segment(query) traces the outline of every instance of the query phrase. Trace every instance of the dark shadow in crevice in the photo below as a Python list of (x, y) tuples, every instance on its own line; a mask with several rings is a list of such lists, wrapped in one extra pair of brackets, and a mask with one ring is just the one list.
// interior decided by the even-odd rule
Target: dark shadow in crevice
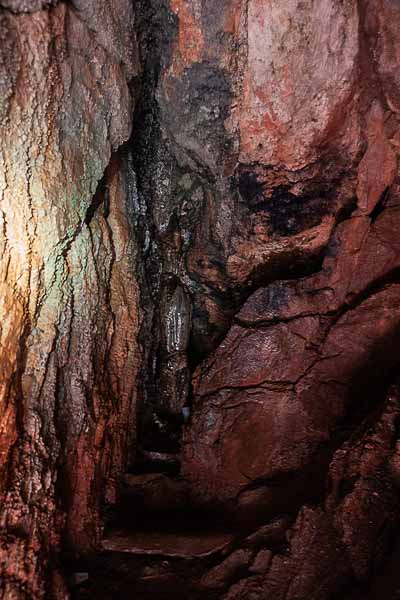
[(382, 194), (379, 200), (370, 214), (371, 224), (373, 224), (383, 212), (385, 210), (389, 196), (390, 189), (391, 188), (387, 187)]

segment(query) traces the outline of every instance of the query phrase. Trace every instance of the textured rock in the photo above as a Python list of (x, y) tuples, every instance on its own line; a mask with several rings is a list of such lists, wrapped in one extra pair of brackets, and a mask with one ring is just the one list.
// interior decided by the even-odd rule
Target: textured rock
[(126, 503), (130, 505), (131, 509), (138, 511), (142, 510), (155, 513), (164, 513), (174, 511), (184, 511), (188, 505), (188, 491), (186, 482), (178, 479), (172, 479), (162, 474), (148, 474), (144, 475), (125, 475), (123, 480)]
[[(194, 142), (202, 127), (189, 129), (178, 117), (175, 140), (214, 173), (220, 200), (208, 199), (206, 209), (207, 219), (187, 256), (190, 275), (204, 284), (200, 301), (194, 292), (194, 332), (196, 336), (196, 302), (223, 330), (224, 294), (229, 290), (258, 288), (241, 308), (222, 343), (196, 371), (191, 421), (185, 430), (183, 467), (197, 501), (222, 504), (238, 518), (260, 520), (284, 511), (293, 512), (309, 501), (317, 502), (325, 493), (325, 478), (333, 454), (364, 416), (382, 404), (386, 384), (397, 364), (400, 306), (398, 229), (399, 225), (397, 76), (393, 73), (399, 42), (393, 23), (399, 23), (399, 11), (394, 5), (342, 3), (317, 6), (296, 2), (281, 5), (252, 1), (244, 17), (238, 2), (229, 36), (215, 36), (202, 2), (192, 6), (192, 17), (205, 43), (197, 45), (203, 60), (224, 65), (224, 75), (230, 72), (229, 99), (224, 106), (224, 139), (231, 141), (222, 150), (202, 133), (203, 144)], [(297, 547), (292, 549), (293, 574), (305, 563), (301, 583), (292, 583), (285, 559), (273, 560), (270, 579), (262, 584), (250, 579), (245, 590), (230, 593), (246, 599), (259, 586), (260, 597), (326, 598), (350, 577), (363, 579), (376, 561), (376, 530), (384, 526), (377, 516), (367, 530), (354, 528), (344, 545), (359, 557), (350, 570), (337, 553), (337, 527), (323, 509), (303, 513)], [(305, 257), (315, 256), (326, 246), (321, 270), (314, 261), (315, 274), (302, 278)], [(170, 68), (167, 92), (179, 108), (192, 96), (187, 86), (179, 101), (172, 91), (178, 76)], [(321, 534), (306, 559), (310, 543), (305, 541), (317, 527)], [(228, 60), (231, 38), (237, 40), (235, 60)], [(387, 470), (390, 451), (381, 449), (379, 456)], [(213, 281), (213, 299), (205, 300), (207, 281)], [(218, 10), (220, 31), (228, 25)], [(188, 54), (187, 61), (200, 63), (200, 58)], [(238, 196), (232, 195), (232, 181), (236, 181)], [(219, 311), (211, 307), (218, 293)], [(396, 457), (390, 467), (396, 480)], [(361, 495), (355, 503), (363, 514)], [(216, 135), (215, 122), (208, 136)]]
[[(127, 192), (133, 181), (127, 158), (111, 155), (130, 136), (132, 104), (128, 83), (136, 74), (134, 37), (124, 34), (134, 21), (130, 4), (116, 1), (114, 17), (107, 13), (105, 2), (89, 3), (98, 10), (103, 4), (101, 20), (93, 13), (80, 14), (64, 2), (47, 10), (39, 10), (46, 3), (2, 2), (3, 7), (34, 14), (16, 14), (0, 8), (0, 110), (1, 116), (0, 169), (1, 225), (0, 300), (2, 319), (0, 331), (1, 360), (0, 365), (0, 463), (1, 517), (0, 566), (2, 585), (0, 594), (4, 599), (66, 597), (56, 573), (60, 534), (73, 553), (95, 545), (100, 532), (99, 510), (104, 500), (113, 501), (119, 475), (127, 459), (126, 450), (135, 433), (134, 412), (136, 377), (140, 362), (136, 338), (139, 322), (135, 261), (137, 252), (133, 228), (134, 214), (127, 201)], [(108, 48), (101, 41), (111, 27), (126, 42), (123, 51), (108, 38)]]
[[(286, 598), (301, 600), (308, 598), (329, 599), (335, 593), (340, 597), (352, 598), (369, 597), (364, 586), (386, 561), (384, 549), (392, 535), (394, 525), (398, 520), (398, 495), (394, 490), (388, 464), (396, 437), (396, 422), (399, 412), (399, 391), (392, 388), (373, 422), (369, 416), (345, 443), (335, 452), (329, 468), (325, 505), (318, 508), (301, 508), (295, 525), (288, 531), (289, 545), (287, 552), (275, 554), (267, 572), (255, 579), (246, 579), (232, 587), (227, 596), (229, 600), (245, 598)], [(349, 590), (349, 581), (353, 582), (353, 593), (345, 596), (345, 589)], [(357, 596), (357, 583), (360, 587), (361, 596)], [(385, 585), (385, 580), (380, 579), (380, 586)]]
[(356, 4), (352, 2), (337, 4), (327, 0), (317, 5), (310, 2), (300, 3), (296, 0), (279, 5), (269, 0), (253, 0), (248, 4), (247, 57), (243, 87), (243, 99), (238, 115), (241, 145), (240, 162), (247, 163), (259, 162), (280, 168), (285, 167), (292, 171), (309, 166), (312, 162), (320, 160), (320, 143), (345, 133), (343, 141), (346, 148), (351, 144), (350, 131), (346, 131), (346, 120), (350, 117), (354, 98), (357, 60), (359, 45), (358, 34), (359, 16)]
[[(358, 46), (358, 12), (350, 2), (332, 10), (327, 3), (322, 16), (308, 2), (300, 12), (297, 28), (293, 25), (296, 3), (290, 3), (286, 9), (273, 8), (268, 2), (196, 2), (175, 0), (169, 7), (161, 1), (141, 5), (139, 22), (146, 71), (144, 105), (138, 116), (135, 130), (138, 138), (137, 167), (140, 195), (147, 208), (147, 223), (154, 239), (146, 249), (149, 292), (156, 316), (149, 314), (148, 326), (153, 342), (147, 369), (156, 376), (156, 389), (148, 389), (147, 397), (158, 415), (177, 414), (177, 408), (184, 406), (189, 388), (185, 380), (185, 361), (171, 357), (161, 333), (176, 291), (182, 289), (192, 302), (192, 327), (189, 350), (192, 364), (213, 350), (229, 327), (232, 316), (252, 290), (262, 283), (290, 275), (307, 273), (318, 263), (321, 251), (327, 244), (340, 213), (354, 202), (355, 186), (352, 167), (359, 159), (363, 140), (360, 132), (355, 77)], [(314, 29), (320, 33), (309, 52), (315, 58), (328, 42), (333, 27), (345, 44), (331, 45), (326, 73), (316, 72), (306, 53), (301, 70), (295, 70), (299, 59), (295, 58), (287, 78), (292, 76), (293, 103), (289, 106), (286, 100), (290, 90), (267, 86), (262, 99), (257, 99), (253, 80), (259, 79), (261, 88), (273, 65), (282, 65), (288, 52), (278, 48), (276, 40), (287, 35), (287, 27), (297, 29), (293, 38), (294, 49), (303, 49), (306, 43), (301, 34), (302, 27), (310, 40)], [(297, 147), (290, 130), (303, 140), (301, 147), (305, 157), (280, 157), (270, 130), (262, 125), (272, 101), (287, 110), (275, 127), (287, 129), (287, 148)], [(316, 125), (310, 127), (309, 117), (302, 125), (290, 123), (291, 114), (299, 115), (298, 106), (308, 94), (312, 97), (320, 92), (320, 100), (315, 106)], [(256, 42), (263, 27), (275, 53), (271, 62)], [(163, 22), (163, 33), (145, 30), (158, 18)], [(268, 137), (268, 143), (255, 141), (260, 136)], [(154, 62), (158, 59), (160, 73), (155, 71)], [(284, 136), (273, 133), (276, 143)], [(336, 64), (336, 78), (331, 75)]]
[[(396, 276), (400, 255), (396, 240), (398, 227), (397, 146), (394, 138), (396, 113), (390, 110), (375, 83), (382, 78), (381, 68), (368, 62), (367, 39), (376, 23), (378, 7), (366, 18), (363, 11), (350, 2), (314, 8), (311, 3), (288, 3), (283, 7), (260, 1), (250, 3), (247, 18), (247, 60), (239, 66), (245, 70), (243, 102), (235, 104), (234, 115), (248, 124), (234, 133), (239, 136), (241, 153), (236, 155), (239, 193), (243, 201), (254, 208), (259, 219), (258, 206), (268, 215), (266, 225), (255, 227), (257, 242), (254, 252), (248, 231), (244, 243), (221, 227), (222, 237), (244, 248), (243, 259), (232, 249), (225, 265), (230, 277), (244, 285), (253, 268), (262, 266), (263, 280), (269, 282), (268, 262), (275, 261), (278, 281), (257, 290), (240, 310), (222, 344), (197, 371), (191, 423), (185, 434), (184, 471), (205, 501), (237, 502), (246, 511), (255, 504), (274, 514), (281, 499), (289, 490), (288, 507), (301, 504), (301, 497), (296, 498), (300, 479), (311, 470), (317, 452), (323, 463), (326, 459), (321, 444), (329, 450), (335, 442), (334, 431), (370, 385), (379, 384), (395, 365), (399, 316), (399, 289)], [(299, 252), (315, 252), (326, 244), (327, 249), (321, 271), (298, 281), (284, 281), (284, 257), (294, 266)], [(261, 142), (257, 148), (248, 141), (252, 136)], [(397, 38), (391, 29), (390, 43), (395, 46)], [(244, 231), (247, 222), (235, 213)], [(233, 209), (223, 216), (226, 224)], [(215, 230), (217, 236), (219, 224), (217, 212)], [(291, 207), (298, 203), (299, 213)], [(385, 59), (380, 54), (376, 64)], [(204, 272), (202, 276), (217, 280)], [(264, 53), (264, 40), (269, 51)]]
[(229, 556), (221, 563), (215, 567), (204, 576), (199, 584), (204, 588), (214, 590), (222, 589), (228, 585), (230, 581), (245, 571), (251, 559), (251, 552), (243, 550), (238, 550)]
[(256, 547), (265, 546), (270, 547), (279, 546), (286, 543), (286, 532), (289, 527), (290, 523), (289, 519), (285, 518), (278, 518), (265, 525), (254, 532), (245, 539), (244, 545), (250, 547)]
[(267, 571), (270, 565), (272, 557), (272, 554), (270, 550), (261, 550), (256, 556), (252, 564), (249, 568), (249, 572), (256, 574), (265, 574)]
[(39, 11), (44, 8), (56, 5), (58, 2), (58, 0), (1, 0), (0, 6), (9, 9), (13, 12), (18, 13), (27, 13)]
[[(397, 364), (395, 349), (399, 341), (397, 332), (400, 324), (400, 294), (398, 284), (393, 284), (376, 293), (337, 320), (319, 317), (301, 317), (290, 322), (257, 329), (234, 327), (216, 353), (213, 364), (200, 384), (198, 393), (202, 400), (194, 414), (187, 449), (187, 474), (198, 481), (198, 493), (225, 501), (240, 494), (237, 502), (246, 506), (245, 491), (252, 481), (267, 486), (264, 511), (270, 502), (273, 510), (290, 481), (282, 480), (282, 489), (272, 478), (306, 469), (313, 461), (320, 444), (331, 440), (330, 431), (339, 424), (351, 402), (362, 401), (356, 386), (364, 389)], [(202, 425), (203, 420), (208, 423), (207, 429)]]
[(196, 535), (185, 532), (157, 534), (153, 532), (147, 533), (138, 532), (128, 536), (117, 533), (110, 535), (103, 540), (103, 547), (107, 552), (124, 553), (136, 555), (158, 555), (164, 557), (189, 559), (206, 558), (219, 553), (228, 548), (232, 540), (232, 536), (228, 534), (206, 532)]

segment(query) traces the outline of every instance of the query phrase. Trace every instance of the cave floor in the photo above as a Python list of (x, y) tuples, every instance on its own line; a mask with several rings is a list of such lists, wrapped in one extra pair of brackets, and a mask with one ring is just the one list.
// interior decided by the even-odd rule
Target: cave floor
[[(201, 580), (205, 573), (211, 569), (215, 564), (223, 559), (224, 555), (222, 551), (211, 556), (183, 558), (171, 557), (161, 553), (157, 555), (131, 553), (116, 549), (106, 550), (87, 565), (88, 580), (73, 590), (72, 598), (79, 600), (91, 599), (108, 600), (115, 599), (128, 600), (132, 598), (144, 600), (184, 599), (220, 598), (220, 593), (202, 587)], [(161, 546), (164, 542), (163, 536), (159, 535), (158, 542)], [(194, 539), (193, 554), (197, 543)]]
[[(248, 535), (249, 531), (234, 527), (219, 515), (193, 509), (184, 493), (184, 481), (178, 476), (163, 472), (128, 473), (122, 483), (121, 499), (115, 512), (109, 516), (100, 552), (68, 564), (72, 600), (218, 600), (224, 597), (230, 586), (253, 575), (255, 571), (248, 570), (248, 565), (236, 565), (234, 573), (229, 567), (221, 568), (228, 563), (227, 557), (237, 554), (236, 549), (246, 547), (238, 553), (251, 555), (251, 561), (256, 557), (257, 535), (266, 527), (261, 527), (256, 534)], [(400, 548), (398, 544), (382, 572), (374, 580), (368, 589), (362, 590), (352, 586), (331, 600), (400, 600), (398, 571)], [(269, 544), (281, 551), (285, 549), (284, 531), (276, 533), (276, 527), (272, 525), (273, 537), (269, 537)], [(249, 550), (249, 542), (252, 538), (255, 547)]]
[(171, 558), (184, 559), (188, 560), (198, 558), (206, 558), (218, 552), (223, 552), (229, 545), (232, 541), (232, 537), (228, 534), (209, 532), (205, 531), (200, 533), (188, 532), (167, 532), (137, 531), (130, 534), (126, 532), (122, 531), (120, 532), (114, 532), (103, 540), (103, 547), (106, 551), (141, 556), (162, 556), (166, 558)]
[(125, 600), (132, 598), (143, 600), (188, 599), (219, 598), (207, 589), (203, 589), (200, 582), (203, 575), (224, 559), (232, 548), (234, 536), (231, 532), (222, 530), (220, 523), (216, 522), (211, 527), (203, 522), (195, 520), (191, 522), (189, 515), (179, 521), (175, 516), (167, 515), (163, 518), (159, 516), (152, 521), (146, 520), (135, 529), (114, 529), (107, 532), (103, 540), (103, 551), (93, 557), (89, 557), (75, 566), (75, 577), (82, 575), (88, 579), (73, 588), (72, 597), (77, 600), (95, 599), (102, 600), (120, 599)]
[(180, 599), (201, 600), (205, 598), (218, 598), (218, 595), (213, 596), (209, 590), (200, 590), (197, 584), (204, 572), (206, 566), (202, 560), (168, 559), (162, 556), (142, 556), (123, 553), (106, 551), (88, 565), (88, 574), (89, 578), (72, 592), (72, 599), (77, 600), (128, 600), (132, 599), (149, 600), (163, 600)]
[(222, 561), (233, 549), (238, 532), (234, 532), (221, 517), (193, 509), (186, 495), (185, 483), (175, 472), (171, 475), (169, 461), (166, 467), (158, 472), (159, 461), (135, 470), (124, 477), (121, 486), (121, 498), (116, 510), (109, 517), (102, 544), (102, 550), (97, 554), (70, 564), (71, 597), (75, 600), (127, 600), (134, 599), (147, 600), (182, 599), (195, 600), (219, 598), (220, 593), (203, 586), (201, 580), (203, 576)]

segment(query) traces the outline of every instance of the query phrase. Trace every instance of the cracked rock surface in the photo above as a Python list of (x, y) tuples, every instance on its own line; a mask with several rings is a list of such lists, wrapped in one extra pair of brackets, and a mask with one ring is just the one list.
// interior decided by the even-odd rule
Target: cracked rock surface
[(1, 598), (62, 598), (67, 594), (57, 568), (61, 542), (79, 552), (96, 544), (100, 534), (99, 508), (106, 497), (112, 500), (127, 451), (135, 435), (134, 407), (140, 358), (137, 335), (140, 319), (135, 259), (136, 251), (134, 215), (128, 198), (134, 181), (127, 159), (117, 153), (119, 146), (130, 136), (133, 101), (128, 85), (138, 73), (131, 2), (116, 2), (111, 14), (106, 2), (88, 2), (83, 12), (69, 4), (22, 2), (3, 2), (0, 12), (0, 108), (1, 118), (0, 167), (0, 213), (1, 227), (0, 298), (1, 314), (0, 339), (0, 499), (1, 509), (0, 544)]

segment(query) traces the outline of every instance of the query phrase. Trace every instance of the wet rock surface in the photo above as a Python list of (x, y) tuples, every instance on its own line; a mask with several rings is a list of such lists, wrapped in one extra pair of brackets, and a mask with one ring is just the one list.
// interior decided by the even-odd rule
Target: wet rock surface
[(400, 583), (397, 573), (400, 487), (399, 415), (400, 277), (399, 89), (400, 6), (385, 0), (302, 1), (240, 0), (100, 0), (63, 2), (40, 0), (0, 0), (0, 552), (0, 597), (5, 600), (84, 598), (148, 598), (316, 600), (398, 599)]

